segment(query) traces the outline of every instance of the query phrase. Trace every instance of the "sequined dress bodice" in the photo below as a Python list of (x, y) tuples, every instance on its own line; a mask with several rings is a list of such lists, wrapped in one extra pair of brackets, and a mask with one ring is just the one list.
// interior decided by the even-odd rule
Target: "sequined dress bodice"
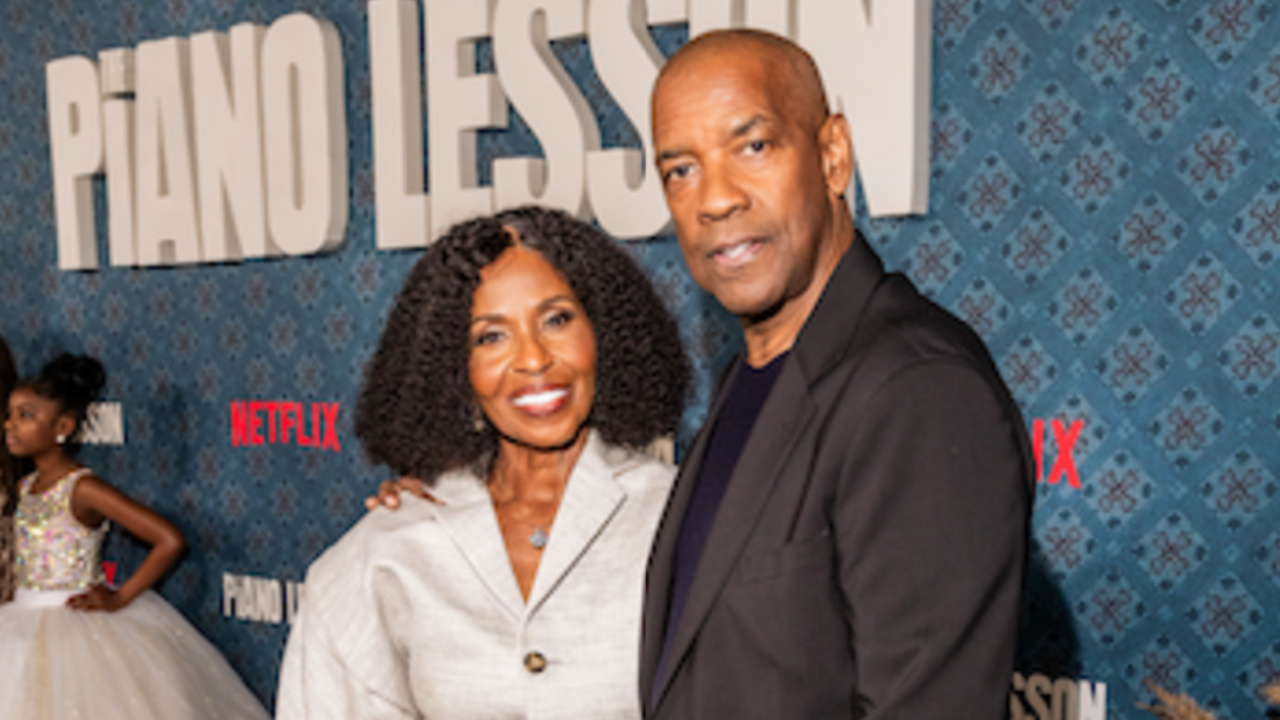
[(91, 472), (85, 467), (66, 475), (43, 493), (33, 494), (28, 491), (35, 478), (35, 473), (23, 479), (20, 485), (20, 500), (14, 517), (16, 534), (16, 575), (17, 587), (29, 590), (82, 590), (102, 581), (103, 575), (99, 559), (100, 547), (109, 525), (105, 521), (97, 528), (87, 528), (71, 512), (71, 497), (78, 480)]

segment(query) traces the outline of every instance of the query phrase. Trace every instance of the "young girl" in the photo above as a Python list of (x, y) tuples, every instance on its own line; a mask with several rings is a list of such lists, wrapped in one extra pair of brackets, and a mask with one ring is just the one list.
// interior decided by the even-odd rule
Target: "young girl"
[[(88, 717), (126, 720), (244, 719), (264, 720), (268, 716), (219, 653), (179, 613), (148, 588), (174, 563), (184, 548), (184, 536), (164, 518), (110, 486), (74, 460), (75, 436), (85, 422), (86, 411), (106, 382), (102, 365), (93, 358), (61, 355), (31, 379), (19, 383), (9, 396), (4, 440), (10, 454), (34, 461), (35, 471), (19, 481), (16, 515), (16, 593), (13, 601), (0, 608), (0, 718), (35, 720)], [(104, 584), (98, 554), (108, 521), (114, 521), (153, 547), (136, 572), (116, 589)]]

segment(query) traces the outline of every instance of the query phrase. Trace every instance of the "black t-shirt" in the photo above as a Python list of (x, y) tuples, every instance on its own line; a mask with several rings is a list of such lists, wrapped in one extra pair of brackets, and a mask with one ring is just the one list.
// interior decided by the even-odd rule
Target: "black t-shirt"
[(760, 412), (772, 389), (789, 353), (783, 353), (760, 369), (753, 368), (743, 360), (730, 388), (713, 427), (697, 482), (682, 522), (675, 552), (671, 594), (669, 600), (663, 650), (658, 667), (658, 679), (662, 676), (668, 659), (667, 655), (704, 547), (712, 529), (718, 508), (734, 470)]

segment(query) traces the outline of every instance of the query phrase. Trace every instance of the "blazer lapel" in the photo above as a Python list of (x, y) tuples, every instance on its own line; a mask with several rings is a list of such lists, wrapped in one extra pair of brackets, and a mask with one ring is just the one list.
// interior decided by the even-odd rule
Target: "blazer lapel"
[(525, 612), (531, 616), (554, 590), (570, 569), (587, 550), (620, 507), (627, 495), (615, 479), (618, 468), (611, 466), (605, 455), (606, 446), (595, 432), (591, 431), (586, 444), (571, 474), (560, 503), (550, 535), (531, 590)]
[(623, 468), (610, 465), (605, 452), (607, 447), (593, 430), (588, 442), (571, 473), (527, 603), (520, 593), (491, 500), (483, 482), (467, 471), (442, 476), (433, 491), (443, 502), (433, 506), (437, 518), (452, 541), (494, 597), (514, 620), (532, 616), (594, 540), (625, 499), (625, 492), (614, 478)]
[[(654, 683), (661, 688), (653, 704), (657, 705), (738, 561), (766, 505), (783, 465), (817, 408), (809, 389), (845, 355), (870, 299), (885, 276), (882, 264), (859, 235), (840, 263), (801, 332), (737, 462), (702, 555), (667, 660), (665, 677), (653, 678), (662, 649), (664, 622), (669, 598), (672, 568), (679, 532), (705, 453), (709, 432), (704, 428), (681, 471), (651, 557), (645, 609), (642, 679), (645, 706), (649, 708)], [(724, 399), (721, 391), (706, 418), (712, 423), (718, 416)], [(721, 389), (731, 386), (732, 377), (727, 378)]]
[[(659, 703), (674, 673), (736, 565), (776, 483), (782, 467), (816, 407), (809, 397), (808, 384), (799, 365), (789, 357), (759, 415), (735, 467), (702, 554), (667, 659), (665, 677), (655, 679), (662, 687), (655, 704)], [(678, 525), (670, 534), (678, 535)]]
[(441, 477), (431, 491), (443, 502), (433, 506), (436, 517), (452, 542), (496, 600), (514, 620), (523, 616), (525, 604), (510, 563), (489, 494), (483, 481), (469, 472), (454, 472)]

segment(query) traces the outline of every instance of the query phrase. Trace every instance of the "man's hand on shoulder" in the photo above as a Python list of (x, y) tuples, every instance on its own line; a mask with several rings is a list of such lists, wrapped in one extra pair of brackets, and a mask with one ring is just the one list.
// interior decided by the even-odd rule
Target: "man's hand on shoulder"
[(401, 502), (399, 496), (401, 492), (406, 492), (438, 505), (446, 504), (427, 490), (426, 483), (417, 478), (409, 476), (403, 476), (397, 479), (384, 481), (380, 486), (376, 495), (365, 498), (366, 509), (371, 511), (380, 506), (392, 510), (399, 509)]

